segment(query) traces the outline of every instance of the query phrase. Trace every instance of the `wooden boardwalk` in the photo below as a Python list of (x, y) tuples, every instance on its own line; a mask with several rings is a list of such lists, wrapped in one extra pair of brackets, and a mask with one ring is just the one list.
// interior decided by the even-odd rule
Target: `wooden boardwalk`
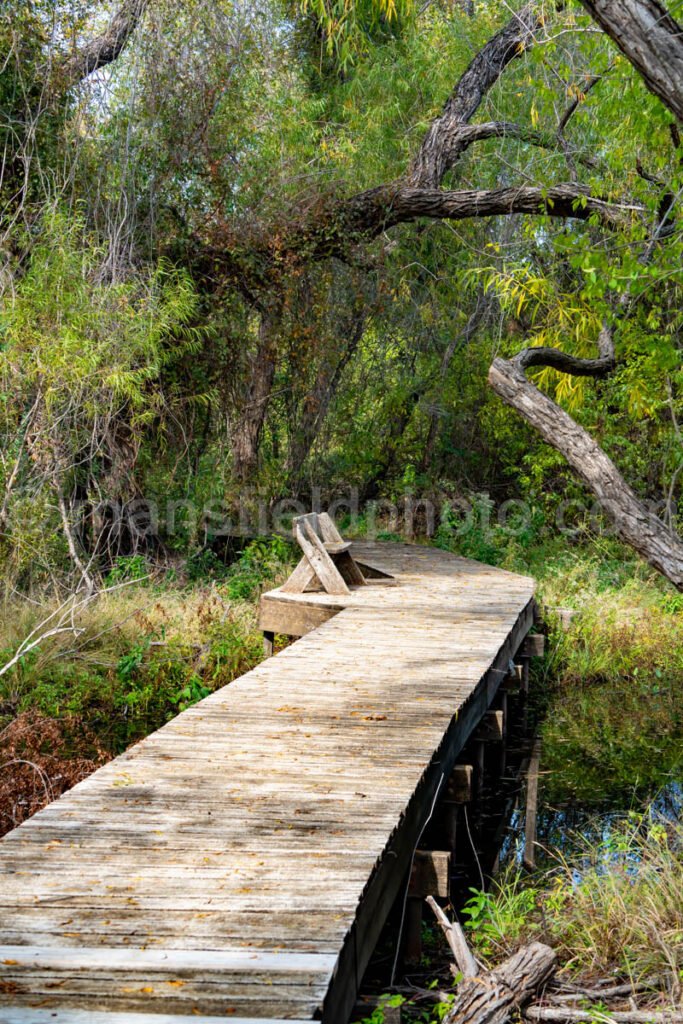
[(308, 604), (345, 609), (293, 645), (187, 711), (101, 769), (0, 841), (0, 1024), (174, 1024), (262, 1018), (344, 1024), (384, 920), (405, 879), (417, 838), (437, 791), (492, 698), (533, 620), (533, 581), (431, 549), (402, 545), (353, 545), (358, 558), (396, 576), (396, 587), (362, 587), (345, 598), (305, 594)]

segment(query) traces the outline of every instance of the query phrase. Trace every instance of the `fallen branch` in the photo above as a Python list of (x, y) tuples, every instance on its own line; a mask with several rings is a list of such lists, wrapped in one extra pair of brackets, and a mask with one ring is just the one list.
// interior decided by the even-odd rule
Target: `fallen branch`
[(540, 943), (533, 943), (521, 949), (497, 968), (474, 977), (466, 978), (458, 987), (456, 997), (451, 1009), (444, 1019), (444, 1024), (507, 1024), (512, 1014), (528, 1003), (550, 978), (557, 967), (556, 953), (549, 947)]
[(544, 1007), (532, 1006), (527, 1008), (524, 1014), (527, 1020), (542, 1022), (546, 1024), (594, 1024), (601, 1021), (605, 1024), (652, 1024), (683, 1024), (683, 1010), (643, 1010), (613, 1011), (605, 1012), (594, 1009), (590, 1010), (581, 1010), (569, 1008)]
[(462, 928), (457, 920), (451, 922), (432, 896), (427, 896), (426, 901), (434, 913), (452, 952), (458, 969), (465, 979), (477, 976), (479, 969), (476, 961), (469, 948)]
[(76, 639), (85, 633), (85, 628), (76, 626), (75, 621), (76, 614), (83, 611), (91, 602), (114, 591), (139, 583), (148, 578), (147, 575), (134, 580), (126, 581), (100, 591), (86, 591), (82, 597), (77, 594), (71, 595), (32, 630), (18, 646), (13, 656), (4, 664), (0, 666), (0, 678), (4, 675), (29, 653), (39, 647), (47, 640), (70, 632)]
[(651, 991), (658, 991), (663, 987), (660, 979), (654, 977), (640, 982), (629, 982), (618, 985), (610, 985), (601, 988), (597, 987), (589, 988), (564, 984), (557, 986), (558, 990), (548, 994), (549, 998), (556, 1002), (569, 1002), (581, 999), (590, 999), (596, 1001), (631, 996), (638, 992)]

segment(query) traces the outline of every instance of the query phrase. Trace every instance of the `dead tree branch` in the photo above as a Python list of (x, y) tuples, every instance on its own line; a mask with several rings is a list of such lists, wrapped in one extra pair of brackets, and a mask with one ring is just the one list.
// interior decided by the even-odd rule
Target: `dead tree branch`
[(432, 896), (427, 896), (426, 901), (432, 910), (453, 954), (457, 968), (465, 979), (474, 977), (480, 972), (476, 961), (469, 949), (463, 930), (457, 920), (450, 920)]
[(612, 1011), (582, 1010), (567, 1008), (545, 1007), (531, 1006), (526, 1009), (525, 1018), (530, 1021), (543, 1022), (543, 1024), (592, 1024), (602, 1020), (605, 1024), (683, 1024), (683, 1011), (677, 1010), (644, 1010)]
[(557, 962), (555, 951), (546, 945), (536, 942), (524, 947), (503, 963), (491, 971), (464, 980), (458, 987), (454, 1003), (444, 1019), (444, 1024), (506, 1024), (514, 1012), (525, 1006), (550, 978), (556, 969)]

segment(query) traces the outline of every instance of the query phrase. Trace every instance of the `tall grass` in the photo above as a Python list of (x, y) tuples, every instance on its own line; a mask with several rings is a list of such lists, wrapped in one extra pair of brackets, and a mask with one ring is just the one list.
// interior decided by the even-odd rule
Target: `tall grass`
[[(141, 559), (122, 561), (109, 576), (109, 587), (90, 601), (63, 602), (59, 596), (40, 595), (22, 599), (11, 593), (4, 595), (0, 609), (3, 624), (0, 639), (0, 667), (12, 664), (0, 677), (0, 764), (4, 769), (0, 794), (0, 831), (12, 826), (96, 766), (155, 729), (188, 706), (253, 667), (262, 658), (262, 639), (257, 622), (257, 597), (263, 588), (282, 582), (290, 568), (287, 548), (260, 540), (249, 546), (233, 566), (226, 567), (211, 557), (194, 558), (189, 570), (180, 576), (149, 579)], [(15, 660), (23, 642), (31, 635), (38, 642)]]
[(664, 821), (647, 812), (642, 815), (631, 814), (600, 843), (580, 849), (572, 859), (558, 858), (556, 867), (530, 881), (515, 870), (500, 879), (489, 894), (476, 894), (467, 909), (469, 933), (480, 955), (490, 959), (507, 953), (522, 942), (537, 939), (555, 946), (565, 972), (583, 980), (611, 976), (637, 981), (655, 977), (661, 979), (665, 990), (678, 1000), (683, 962), (683, 824)]

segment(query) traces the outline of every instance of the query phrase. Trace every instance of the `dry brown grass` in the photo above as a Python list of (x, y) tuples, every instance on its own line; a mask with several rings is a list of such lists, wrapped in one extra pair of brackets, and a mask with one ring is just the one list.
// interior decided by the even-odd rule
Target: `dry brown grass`
[(61, 722), (32, 712), (23, 712), (0, 732), (0, 835), (4, 834), (76, 784), (109, 759), (110, 755), (102, 748), (94, 735), (83, 728), (79, 720), (67, 719)]

